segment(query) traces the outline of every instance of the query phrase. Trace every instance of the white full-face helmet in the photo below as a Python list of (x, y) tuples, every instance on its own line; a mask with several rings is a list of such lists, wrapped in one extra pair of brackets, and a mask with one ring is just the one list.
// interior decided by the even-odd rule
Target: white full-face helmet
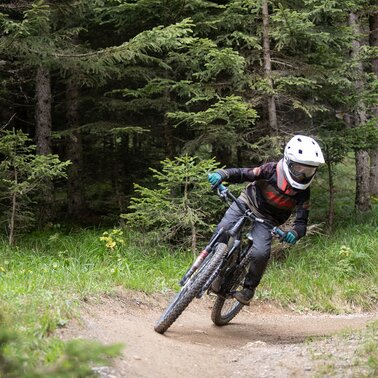
[(295, 135), (287, 144), (284, 151), (283, 168), (285, 176), (291, 187), (302, 190), (305, 190), (311, 183), (319, 165), (324, 163), (325, 161), (320, 147), (316, 141), (310, 137), (299, 135)]

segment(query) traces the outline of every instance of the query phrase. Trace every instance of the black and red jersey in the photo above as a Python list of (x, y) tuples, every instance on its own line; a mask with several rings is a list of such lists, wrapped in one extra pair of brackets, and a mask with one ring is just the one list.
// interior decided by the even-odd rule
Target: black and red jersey
[(278, 163), (274, 162), (267, 163), (255, 168), (236, 168), (222, 169), (218, 171), (224, 180), (233, 183), (250, 182), (240, 196), (257, 215), (272, 221), (275, 225), (280, 225), (287, 221), (291, 214), (296, 210), (296, 216), (293, 228), (297, 233), (299, 238), (304, 236), (306, 232), (309, 211), (310, 189), (300, 190), (292, 188), (287, 181), (285, 177), (282, 165), (284, 161), (280, 160)]

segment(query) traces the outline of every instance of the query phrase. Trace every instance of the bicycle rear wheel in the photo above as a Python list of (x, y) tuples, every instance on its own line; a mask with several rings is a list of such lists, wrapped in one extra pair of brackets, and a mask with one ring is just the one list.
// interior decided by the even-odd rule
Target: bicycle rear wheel
[[(241, 311), (244, 306), (243, 304), (239, 302), (228, 293), (227, 297), (222, 297), (218, 295), (213, 307), (211, 314), (211, 318), (214, 324), (218, 326), (223, 326), (227, 324)], [(237, 286), (231, 290), (232, 291), (237, 290)]]
[(204, 262), (200, 268), (193, 275), (181, 290), (175, 296), (161, 316), (155, 325), (154, 330), (159, 333), (162, 334), (169, 328), (198, 294), (213, 272), (221, 263), (227, 251), (227, 245), (220, 242), (217, 246), (212, 256)]
[(226, 281), (220, 291), (221, 295), (218, 295), (213, 307), (211, 314), (211, 318), (214, 324), (218, 326), (223, 326), (227, 324), (240, 312), (244, 305), (236, 300), (232, 295), (232, 292), (236, 291), (242, 288), (242, 282), (243, 282), (252, 258), (251, 253), (248, 253), (243, 259), (240, 264), (226, 272)]

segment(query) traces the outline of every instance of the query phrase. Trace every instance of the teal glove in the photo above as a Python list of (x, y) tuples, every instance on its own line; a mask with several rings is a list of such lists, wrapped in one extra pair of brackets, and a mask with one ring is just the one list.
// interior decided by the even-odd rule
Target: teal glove
[(215, 172), (208, 175), (208, 181), (213, 185), (211, 186), (215, 187), (219, 186), (222, 182), (222, 177), (219, 173)]
[(294, 244), (293, 245), (297, 242), (298, 238), (298, 236), (296, 232), (292, 230), (290, 231), (288, 231), (282, 240), (290, 244)]

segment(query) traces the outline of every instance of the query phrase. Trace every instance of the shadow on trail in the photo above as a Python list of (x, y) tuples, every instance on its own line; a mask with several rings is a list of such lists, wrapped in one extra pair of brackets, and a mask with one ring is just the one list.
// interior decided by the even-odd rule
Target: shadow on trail
[(362, 328), (368, 320), (366, 316), (340, 316), (320, 315), (316, 316), (304, 315), (283, 315), (279, 314), (265, 315), (257, 315), (239, 314), (240, 319), (236, 318), (234, 322), (222, 327), (218, 327), (212, 324), (209, 314), (207, 323), (204, 319), (203, 313), (201, 319), (192, 316), (187, 320), (184, 313), (180, 322), (180, 320), (175, 324), (165, 333), (165, 337), (184, 343), (204, 344), (214, 347), (218, 346), (239, 347), (248, 343), (259, 342), (263, 342), (269, 344), (295, 344), (304, 342), (307, 338), (316, 338), (334, 334), (349, 329), (355, 329)]
[(173, 328), (166, 332), (165, 336), (185, 343), (187, 342), (192, 343), (205, 344), (213, 346), (217, 346), (238, 347), (246, 344), (252, 342), (260, 341), (271, 344), (294, 344), (304, 342), (308, 336), (321, 336), (319, 335), (292, 335), (284, 334), (283, 330), (278, 328), (275, 329), (265, 326), (242, 325), (234, 323), (227, 326), (220, 328), (211, 325), (207, 328), (202, 330), (177, 329)]

